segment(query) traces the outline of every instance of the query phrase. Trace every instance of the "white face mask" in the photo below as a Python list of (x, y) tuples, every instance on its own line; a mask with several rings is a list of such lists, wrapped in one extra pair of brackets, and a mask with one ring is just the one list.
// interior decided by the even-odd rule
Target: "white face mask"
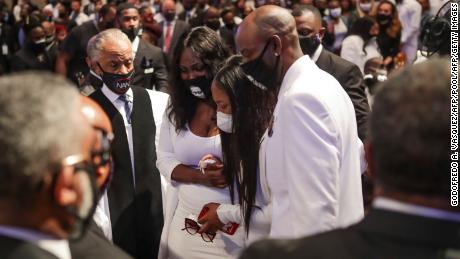
[(370, 3), (359, 3), (359, 5), (360, 9), (364, 12), (369, 12), (372, 6), (372, 4)]
[(341, 15), (341, 11), (342, 11), (340, 7), (332, 9), (329, 10), (329, 12), (331, 17), (336, 18), (340, 17)]
[(218, 111), (217, 114), (217, 124), (218, 128), (224, 132), (229, 133), (233, 133), (233, 128), (232, 115), (230, 114), (226, 114)]

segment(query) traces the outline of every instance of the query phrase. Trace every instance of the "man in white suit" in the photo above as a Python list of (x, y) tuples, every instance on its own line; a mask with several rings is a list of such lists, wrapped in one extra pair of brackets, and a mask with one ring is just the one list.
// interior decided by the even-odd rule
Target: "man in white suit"
[(277, 103), (275, 107), (272, 120), (263, 138), (259, 154), (260, 173), (266, 175), (271, 195), (273, 210), (270, 237), (298, 237), (317, 233), (355, 223), (363, 217), (363, 207), (360, 174), (360, 156), (362, 145), (357, 135), (357, 127), (352, 102), (338, 82), (330, 75), (318, 68), (308, 55), (303, 55), (299, 43), (295, 21), (289, 12), (276, 6), (262, 6), (248, 16), (239, 27), (236, 38), (237, 47), (246, 62), (241, 66), (254, 86), (278, 94)]

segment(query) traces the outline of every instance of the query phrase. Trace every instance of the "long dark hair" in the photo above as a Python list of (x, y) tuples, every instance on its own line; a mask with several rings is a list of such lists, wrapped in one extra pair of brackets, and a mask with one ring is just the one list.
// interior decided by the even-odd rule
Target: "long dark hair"
[[(186, 124), (191, 120), (194, 115), (199, 100), (191, 94), (189, 90), (185, 86), (180, 74), (180, 58), (185, 48), (190, 48), (196, 57), (202, 61), (208, 73), (208, 77), (213, 78), (222, 65), (225, 59), (229, 57), (229, 54), (223, 45), (217, 33), (206, 27), (198, 27), (187, 33), (183, 34), (175, 48), (173, 54), (173, 60), (170, 73), (170, 86), (169, 90), (170, 98), (170, 102), (167, 109), (168, 119), (174, 124), (177, 132), (185, 128)], [(211, 100), (206, 100), (210, 102)]]
[(252, 211), (256, 207), (255, 202), (258, 174), (258, 156), (261, 139), (269, 122), (274, 106), (274, 102), (271, 93), (257, 88), (250, 83), (240, 67), (242, 60), (241, 56), (232, 56), (225, 64), (222, 68), (216, 75), (214, 79), (215, 85), (225, 91), (229, 98), (232, 108), (233, 132), (232, 134), (221, 132), (221, 135), (224, 167), (223, 172), (228, 183), (236, 183), (229, 186), (232, 203), (234, 202), (234, 186), (236, 186), (238, 193), (238, 200), (244, 220), (244, 224), (247, 232), (249, 231), (250, 220)]
[(353, 24), (353, 25), (350, 30), (348, 35), (356, 35), (362, 38), (364, 42), (363, 46), (362, 48), (363, 52), (367, 54), (365, 48), (369, 42), (371, 40), (372, 36), (370, 33), (370, 29), (371, 29), (373, 25), (377, 23), (375, 19), (369, 16), (365, 16), (365, 17), (358, 18)]
[(386, 28), (385, 27), (385, 32), (389, 37), (393, 38), (397, 38), (401, 36), (402, 26), (401, 21), (400, 23), (398, 12), (396, 6), (391, 2), (387, 0), (383, 0), (381, 1), (380, 1), (377, 7), (377, 11), (381, 5), (385, 4), (389, 4), (391, 7), (391, 13), (392, 19), (390, 24), (391, 25)]

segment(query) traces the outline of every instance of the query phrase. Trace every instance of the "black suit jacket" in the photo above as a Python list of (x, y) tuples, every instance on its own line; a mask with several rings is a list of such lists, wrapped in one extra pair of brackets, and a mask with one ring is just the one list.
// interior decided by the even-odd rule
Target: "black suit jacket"
[(49, 53), (45, 51), (41, 53), (37, 54), (33, 52), (26, 45), (21, 49), (15, 53), (10, 62), (11, 72), (17, 72), (29, 70), (43, 70), (51, 72), (55, 71), (54, 70), (54, 63), (52, 63), (52, 57), (50, 57)]
[(90, 226), (90, 227), (81, 239), (74, 241), (69, 242), (70, 249), (72, 258), (81, 259), (131, 259), (132, 257), (127, 254), (119, 248), (115, 246), (108, 240), (107, 240), (102, 232), (92, 220)]
[[(169, 51), (166, 55), (167, 59), (167, 63), (168, 67), (170, 66), (172, 59), (173, 53), (177, 45), (178, 41), (183, 34), (188, 32), (189, 28), (190, 28), (188, 24), (181, 20), (176, 19), (174, 29), (171, 40)], [(158, 47), (163, 50), (164, 42), (165, 32), (164, 31), (158, 42)], [(165, 27), (164, 26), (164, 21), (160, 23), (161, 28)]]
[(34, 244), (25, 241), (12, 238), (4, 236), (0, 236), (0, 258), (5, 259), (57, 259), (59, 258), (47, 251), (42, 249)]
[(168, 75), (163, 54), (161, 49), (148, 43), (140, 38), (139, 44), (134, 61), (134, 67), (135, 71), (133, 77), (133, 85), (149, 89), (161, 90), (165, 92), (167, 88), (168, 84)]
[(315, 236), (292, 240), (266, 240), (257, 242), (244, 251), (240, 259), (305, 258), (322, 259), (320, 258), (361, 259), (376, 258), (380, 259), (395, 258), (412, 258), (416, 259), (433, 258), (459, 258), (457, 257), (449, 257), (445, 255), (460, 253), (460, 223), (458, 222), (423, 217), (378, 209), (372, 209), (362, 221), (348, 228), (326, 232)]
[(368, 114), (370, 109), (365, 92), (365, 87), (362, 74), (359, 68), (354, 64), (334, 54), (323, 48), (316, 63), (318, 67), (335, 77), (336, 79), (342, 86), (349, 96), (354, 106), (358, 130), (358, 135), (361, 140), (366, 139)]

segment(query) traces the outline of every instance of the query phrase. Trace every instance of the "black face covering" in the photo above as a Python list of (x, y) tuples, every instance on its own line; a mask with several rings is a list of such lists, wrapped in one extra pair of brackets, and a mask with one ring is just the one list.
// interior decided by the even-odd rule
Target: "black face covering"
[(140, 30), (140, 26), (136, 27), (133, 27), (126, 29), (121, 30), (126, 34), (131, 41), (135, 41), (134, 40), (138, 35)]
[(247, 62), (241, 65), (241, 67), (245, 73), (249, 81), (255, 86), (263, 90), (273, 90), (278, 85), (279, 81), (277, 67), (278, 69), (279, 59), (281, 57), (277, 56), (275, 63), (271, 68), (266, 64), (264, 63), (263, 58), (264, 54), (271, 42), (272, 41), (268, 41), (265, 46), (259, 57), (253, 60)]
[(104, 71), (99, 63), (98, 64), (99, 67), (103, 73), (102, 78), (102, 80), (107, 86), (113, 92), (121, 95), (126, 93), (130, 87), (131, 85), (132, 80), (132, 76), (134, 72), (134, 68), (129, 72), (126, 74), (119, 74), (109, 73)]
[(46, 46), (46, 42), (44, 39), (36, 42), (29, 42), (28, 44), (30, 49), (35, 53), (41, 53), (45, 51)]
[(166, 20), (166, 21), (170, 22), (174, 20), (175, 16), (175, 13), (167, 13), (165, 14), (164, 15), (164, 16)]
[[(65, 207), (64, 209), (71, 215), (75, 218), (75, 224), (70, 235), (70, 239), (75, 240), (80, 239), (87, 230), (91, 221), (93, 215), (95, 211), (99, 200), (101, 196), (101, 193), (97, 187), (96, 182), (96, 178), (94, 165), (86, 161), (82, 161), (74, 165), (74, 174), (78, 176), (78, 181), (80, 185), (81, 191), (81, 204), (77, 207)], [(57, 179), (58, 175), (55, 175), (53, 187), (53, 193)]]
[(320, 44), (321, 42), (318, 35), (316, 33), (315, 35), (309, 36), (305, 36), (299, 35), (299, 40), (301, 48), (304, 54), (306, 54), (310, 56), (311, 57), (314, 53)]
[(233, 31), (234, 27), (235, 29), (235, 24), (233, 23), (229, 23), (231, 24), (225, 24), (225, 26), (228, 30)]
[(379, 14), (377, 16), (377, 20), (379, 24), (379, 25), (384, 26), (389, 26), (391, 22), (392, 18), (391, 15), (387, 15)]
[(184, 82), (185, 86), (189, 89), (190, 93), (197, 98), (202, 99), (209, 99), (211, 96), (211, 92), (210, 90), (212, 82), (212, 78), (209, 78), (205, 76), (201, 76), (190, 80), (184, 80)]
[(210, 19), (212, 20), (207, 20), (205, 24), (206, 26), (215, 31), (217, 31), (220, 27), (220, 21), (217, 19)]

